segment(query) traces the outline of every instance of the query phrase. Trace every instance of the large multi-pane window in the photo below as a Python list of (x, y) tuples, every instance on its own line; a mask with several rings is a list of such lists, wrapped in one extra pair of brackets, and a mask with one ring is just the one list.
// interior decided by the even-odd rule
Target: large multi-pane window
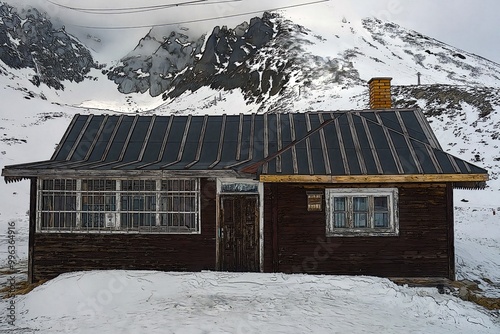
[(397, 207), (398, 193), (396, 188), (368, 188), (366, 189), (357, 188), (353, 189), (326, 189), (327, 221), (327, 235), (331, 236), (388, 235), (398, 235), (398, 216)]
[(86, 231), (90, 232), (101, 231), (122, 231), (180, 233), (200, 233), (199, 217), (200, 211), (199, 203), (200, 192), (198, 179), (138, 180), (90, 179), (58, 179), (56, 180), (40, 180), (39, 185), (39, 194), (38, 227), (40, 231)]

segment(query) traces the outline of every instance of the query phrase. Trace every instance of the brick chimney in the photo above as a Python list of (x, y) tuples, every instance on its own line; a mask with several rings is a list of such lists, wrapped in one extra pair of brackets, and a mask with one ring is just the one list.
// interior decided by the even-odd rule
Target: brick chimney
[(376, 77), (368, 81), (369, 89), (370, 109), (388, 109), (392, 108), (391, 95), (391, 83), (392, 78), (386, 77)]

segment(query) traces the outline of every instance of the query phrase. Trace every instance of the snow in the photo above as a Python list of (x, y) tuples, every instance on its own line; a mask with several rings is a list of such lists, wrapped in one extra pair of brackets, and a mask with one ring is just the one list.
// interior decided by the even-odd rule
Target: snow
[[(147, 271), (96, 271), (64, 274), (48, 282), (26, 295), (0, 301), (0, 333), (306, 333), (500, 333), (499, 313), (490, 311), (450, 295), (440, 295), (435, 288), (413, 288), (398, 286), (383, 278), (363, 277), (204, 272), (200, 273), (170, 273)], [(232, 114), (256, 112), (256, 105), (247, 105), (240, 90), (220, 91), (206, 87), (166, 103), (160, 97), (152, 98), (147, 94), (120, 94), (113, 83), (97, 69), (88, 74), (97, 79), (77, 83), (64, 82), (65, 91), (54, 91), (43, 85), (36, 87), (28, 81), (34, 73), (30, 70), (11, 70), (0, 62), (0, 169), (7, 165), (48, 159), (75, 113), (127, 113)], [(455, 190), (455, 233), (457, 278), (476, 281), (487, 296), (500, 298), (500, 180), (493, 179), (486, 190)], [(386, 50), (380, 54), (376, 48), (387, 48), (373, 38), (349, 12), (344, 23), (342, 14), (337, 12), (330, 20), (318, 18), (310, 28), (314, 32), (309, 36), (314, 43), (306, 46), (308, 52), (326, 57), (336, 57), (356, 47), (365, 54), (352, 60), (362, 79), (395, 72), (393, 84), (409, 84), (416, 80), (412, 55), (402, 51), (407, 45), (390, 36), (385, 39), (400, 61), (390, 61)], [(478, 110), (466, 105), (459, 119), (455, 116), (432, 117), (432, 126), (444, 149), (471, 162), (477, 152), (483, 160), (477, 164), (487, 168), (495, 178), (499, 175), (498, 139), (491, 139), (491, 132), (500, 121), (497, 108), (483, 125), (476, 126)], [(29, 181), (7, 184), (0, 181), (0, 269), (7, 266), (8, 224), (15, 225), (17, 269), (25, 270), (27, 257)], [(347, 88), (320, 79), (309, 90), (302, 86), (289, 111), (358, 109), (366, 107), (367, 87), (358, 86)], [(94, 42), (94, 53), (99, 62), (116, 60), (116, 55), (126, 54), (148, 30), (117, 45), (116, 54), (100, 52), (106, 37), (89, 34), (81, 38), (84, 43)], [(422, 71), (424, 80), (435, 82), (451, 82), (447, 75), (433, 69), (440, 63), (430, 57)], [(7, 309), (11, 300), (15, 302), (17, 319), (14, 328), (6, 323)], [(485, 85), (499, 86), (484, 72), (478, 80)], [(302, 10), (286, 12), (295, 20), (305, 17)], [(468, 60), (474, 66), (490, 66), (476, 59)], [(0, 274), (0, 283), (5, 284), (8, 276)], [(278, 97), (271, 97), (268, 104), (275, 103)], [(457, 71), (456, 76), (460, 77), (469, 73)], [(291, 78), (290, 87), (299, 87)], [(25, 274), (17, 274), (18, 279), (25, 279)]]
[(204, 272), (198, 273), (169, 273), (149, 271), (95, 271), (64, 274), (37, 288), (26, 296), (17, 297), (16, 304), (19, 314), (16, 324), (23, 333), (41, 332), (46, 333), (278, 333), (463, 333), (497, 333), (500, 327), (483, 309), (471, 303), (461, 301), (449, 295), (440, 295), (435, 288), (411, 288), (398, 286), (386, 279), (369, 277)]
[(487, 296), (500, 298), (500, 193), (496, 191), (455, 190), (454, 196), (455, 208), (455, 243), (457, 274), (457, 279), (466, 279), (480, 283), (479, 286)]

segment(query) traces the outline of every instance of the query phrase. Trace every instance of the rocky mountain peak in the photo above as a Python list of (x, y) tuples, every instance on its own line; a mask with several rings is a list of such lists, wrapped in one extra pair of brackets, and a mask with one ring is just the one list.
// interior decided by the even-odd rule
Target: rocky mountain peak
[(55, 29), (50, 20), (34, 8), (28, 9), (20, 13), (14, 8), (5, 3), (0, 3), (0, 60), (10, 67), (15, 69), (30, 68), (35, 72), (31, 80), (36, 85), (43, 83), (50, 87), (57, 89), (64, 89), (62, 81), (67, 80), (77, 82), (83, 81), (92, 68), (100, 67), (94, 60), (89, 50), (75, 38), (65, 32), (64, 27), (60, 29)]

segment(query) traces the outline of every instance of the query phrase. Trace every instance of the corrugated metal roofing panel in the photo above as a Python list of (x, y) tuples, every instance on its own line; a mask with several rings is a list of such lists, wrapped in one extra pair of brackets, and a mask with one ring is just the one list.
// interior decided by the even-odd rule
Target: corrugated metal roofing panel
[(450, 155), (442, 150), (420, 111), (412, 110), (370, 110), (364, 111), (329, 112), (314, 112), (297, 114), (186, 116), (143, 116), (77, 115), (72, 121), (51, 160), (5, 167), (7, 169), (46, 170), (50, 169), (83, 170), (220, 170), (257, 171), (264, 174), (303, 175), (369, 175), (426, 174), (487, 173), (484, 169)]

